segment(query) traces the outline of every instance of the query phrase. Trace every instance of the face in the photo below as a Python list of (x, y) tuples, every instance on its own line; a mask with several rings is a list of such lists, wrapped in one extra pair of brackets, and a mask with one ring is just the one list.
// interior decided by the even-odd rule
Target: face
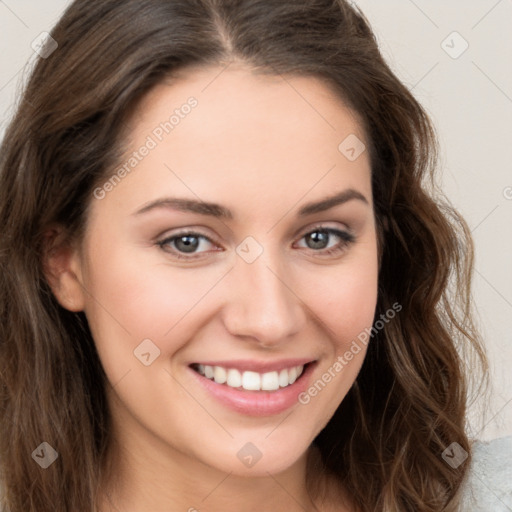
[(223, 71), (215, 67), (191, 70), (171, 84), (158, 85), (142, 100), (128, 127), (129, 151), (110, 181), (105, 180), (91, 200), (85, 238), (71, 258), (77, 284), (73, 309), (85, 311), (109, 383), (108, 396), (119, 438), (169, 456), (241, 475), (265, 475), (289, 468), (302, 456), (333, 414), (355, 380), (365, 355), (365, 345), (350, 359), (345, 356), (360, 333), (372, 325), (377, 297), (377, 247), (368, 152), (359, 153), (366, 138), (356, 117), (326, 85), (315, 78), (262, 76), (234, 65)]

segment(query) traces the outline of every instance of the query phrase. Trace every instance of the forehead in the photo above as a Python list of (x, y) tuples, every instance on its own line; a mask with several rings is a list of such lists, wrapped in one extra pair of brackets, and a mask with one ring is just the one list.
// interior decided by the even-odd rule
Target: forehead
[[(158, 122), (165, 121), (191, 98), (197, 99), (198, 108), (194, 108), (192, 120), (182, 123), (171, 139), (176, 139), (180, 131), (185, 135), (192, 128), (198, 137), (205, 135), (208, 140), (213, 140), (218, 136), (227, 136), (235, 142), (240, 142), (248, 132), (254, 136), (258, 131), (261, 138), (271, 137), (276, 130), (282, 134), (284, 129), (299, 143), (301, 138), (297, 132), (306, 133), (312, 142), (327, 138), (326, 143), (335, 142), (344, 134), (357, 134), (362, 141), (365, 137), (358, 114), (348, 107), (327, 81), (312, 76), (276, 75), (259, 73), (238, 62), (224, 66), (192, 67), (180, 71), (174, 76), (156, 86), (141, 100), (132, 117), (130, 125), (136, 132), (148, 132)], [(204, 138), (198, 138), (196, 143), (205, 142)], [(289, 144), (293, 146), (293, 138)], [(243, 127), (243, 132), (237, 131)]]
[[(226, 67), (217, 66), (190, 69), (154, 87), (138, 105), (128, 124), (126, 134), (129, 147), (125, 163), (133, 152), (149, 144), (151, 148), (116, 188), (112, 196), (126, 193), (130, 205), (136, 206), (165, 193), (216, 202), (236, 209), (234, 203), (243, 197), (246, 206), (258, 212), (261, 219), (268, 213), (269, 220), (301, 199), (313, 200), (347, 188), (358, 189), (371, 200), (371, 184), (368, 152), (364, 151), (355, 159), (345, 151), (354, 146), (357, 152), (368, 145), (357, 115), (347, 107), (326, 83), (314, 77), (257, 74), (237, 63)], [(268, 203), (268, 208), (262, 208), (263, 202)]]

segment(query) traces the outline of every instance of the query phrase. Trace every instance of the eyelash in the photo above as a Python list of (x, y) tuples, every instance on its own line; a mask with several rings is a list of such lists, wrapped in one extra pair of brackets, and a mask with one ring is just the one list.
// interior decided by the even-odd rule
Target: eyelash
[[(321, 232), (336, 236), (340, 238), (341, 242), (335, 246), (328, 249), (315, 250), (310, 248), (310, 250), (323, 256), (330, 256), (344, 252), (346, 249), (356, 241), (355, 235), (349, 232), (319, 225), (313, 228), (300, 237), (301, 240), (307, 236), (317, 232)], [(197, 253), (188, 257), (176, 250), (169, 251), (166, 247), (173, 241), (185, 236), (190, 236), (204, 239), (215, 245), (218, 245), (208, 237), (198, 232), (190, 231), (184, 231), (156, 242), (156, 245), (161, 249), (167, 253), (171, 253), (175, 258), (185, 260), (194, 260), (200, 258), (202, 253)]]

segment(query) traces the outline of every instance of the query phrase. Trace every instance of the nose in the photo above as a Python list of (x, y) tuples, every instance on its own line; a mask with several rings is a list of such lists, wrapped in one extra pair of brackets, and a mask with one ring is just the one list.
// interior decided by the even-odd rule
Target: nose
[(269, 347), (277, 346), (304, 328), (306, 320), (305, 305), (294, 289), (294, 283), (286, 269), (279, 265), (276, 259), (270, 260), (261, 256), (251, 264), (239, 259), (230, 275), (228, 286), (228, 300), (223, 309), (223, 319), (226, 329), (234, 336), (248, 337), (257, 341), (260, 346)]

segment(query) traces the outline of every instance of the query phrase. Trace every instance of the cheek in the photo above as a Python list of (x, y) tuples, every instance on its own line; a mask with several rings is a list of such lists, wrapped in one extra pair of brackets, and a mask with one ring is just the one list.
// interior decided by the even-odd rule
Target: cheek
[[(166, 263), (165, 256), (158, 247), (140, 246), (121, 235), (115, 238), (116, 229), (112, 228), (107, 231), (96, 230), (95, 239), (90, 242), (88, 273), (86, 280), (90, 290), (94, 291), (94, 299), (100, 302), (116, 321), (131, 332), (142, 334), (160, 336), (172, 326), (174, 320), (182, 315), (201, 297), (201, 293), (206, 286), (201, 276), (191, 268), (180, 268)], [(93, 300), (90, 305), (93, 309), (101, 306)]]
[(125, 250), (96, 251), (93, 257), (105, 263), (91, 265), (85, 284), (89, 294), (86, 309), (87, 318), (101, 358), (107, 372), (111, 369), (114, 376), (134, 364), (134, 351), (144, 339), (150, 339), (158, 348), (162, 354), (171, 355), (175, 352), (186, 342), (186, 338), (178, 334), (187, 316), (218, 279), (219, 270), (200, 273), (191, 269), (173, 268), (161, 262), (154, 263), (140, 257), (140, 249), (131, 251)]
[(329, 311), (332, 318), (332, 327), (333, 331), (339, 334), (339, 350), (346, 350), (346, 345), (359, 336), (366, 328), (371, 327), (374, 317), (377, 299), (377, 279), (370, 276), (364, 276), (364, 279), (344, 282), (336, 300), (331, 302)]
[(347, 346), (362, 332), (372, 325), (377, 302), (378, 286), (378, 275), (376, 258), (370, 258), (367, 262), (361, 261), (357, 264), (340, 265), (337, 269), (320, 276), (318, 274), (312, 278), (308, 286), (309, 291), (309, 302), (317, 317), (323, 324), (338, 353), (345, 351)]
[(370, 244), (361, 252), (343, 261), (329, 277), (328, 271), (320, 281), (316, 278), (317, 292), (311, 296), (311, 303), (315, 305), (315, 313), (324, 326), (330, 344), (326, 358), (310, 386), (303, 395), (299, 397), (299, 402), (318, 411), (316, 418), (316, 426), (319, 430), (324, 427), (352, 386), (362, 365), (370, 338), (369, 333), (373, 324), (378, 292), (378, 265), (375, 244)]
[(365, 272), (352, 272), (342, 275), (335, 281), (325, 282), (312, 301), (315, 305), (315, 314), (322, 323), (328, 342), (328, 346), (325, 351), (325, 357), (317, 372), (305, 392), (298, 396), (298, 400), (310, 413), (310, 417), (314, 424), (314, 432), (320, 432), (325, 426), (347, 394), (356, 379), (364, 360), (370, 338), (369, 333), (372, 327), (377, 299), (377, 272), (368, 267)]

